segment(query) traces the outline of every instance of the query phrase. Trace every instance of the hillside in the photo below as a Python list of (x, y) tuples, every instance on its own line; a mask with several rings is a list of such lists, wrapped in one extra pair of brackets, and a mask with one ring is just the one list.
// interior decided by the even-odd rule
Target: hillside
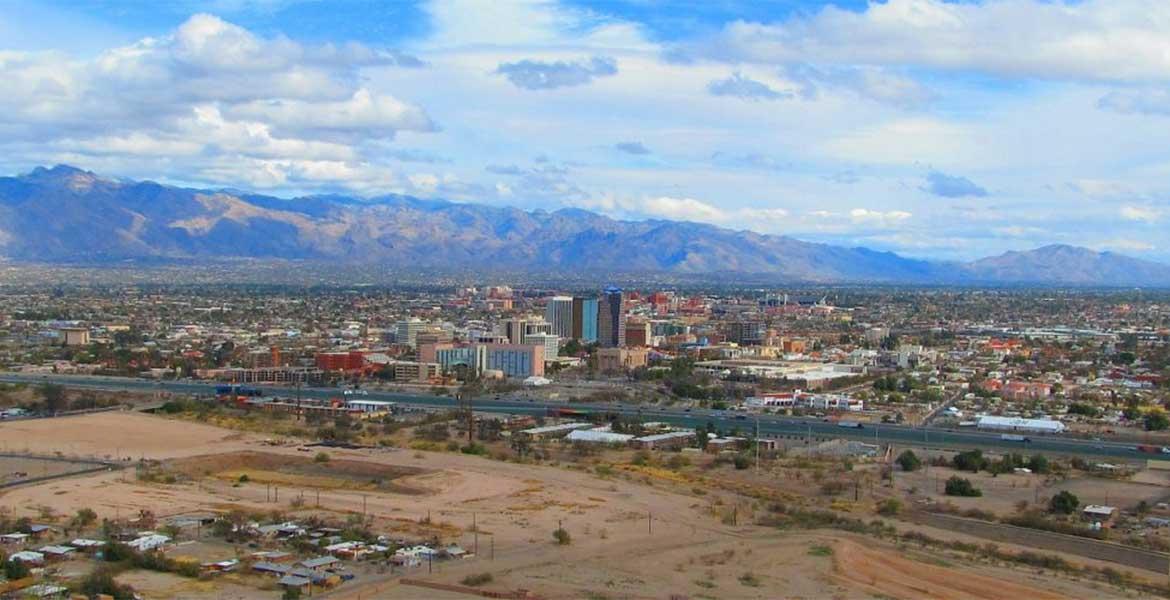
[(1032, 283), (1089, 285), (1170, 285), (1170, 266), (1068, 246), (1051, 246), (1028, 252), (1013, 252), (960, 265), (917, 260), (863, 248), (848, 248), (689, 222), (657, 220), (624, 222), (576, 208), (549, 212), (393, 196), (365, 199), (329, 195), (289, 199), (236, 192), (179, 188), (150, 182), (116, 181), (68, 166), (58, 166), (0, 180), (0, 255), (15, 261), (100, 263), (127, 260), (286, 258), (389, 265), (396, 268), (556, 269), (579, 272), (749, 273), (792, 282), (987, 283)]

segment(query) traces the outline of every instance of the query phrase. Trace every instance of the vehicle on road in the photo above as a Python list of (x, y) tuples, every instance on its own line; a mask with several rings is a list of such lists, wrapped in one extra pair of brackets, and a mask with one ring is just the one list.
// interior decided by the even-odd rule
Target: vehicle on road
[(863, 429), (865, 427), (862, 423), (854, 421), (841, 421), (837, 423), (838, 427), (859, 429)]
[(1025, 436), (1020, 435), (1016, 434), (1001, 434), (1000, 439), (1004, 441), (1008, 441), (1026, 443), (1030, 443), (1031, 439)]

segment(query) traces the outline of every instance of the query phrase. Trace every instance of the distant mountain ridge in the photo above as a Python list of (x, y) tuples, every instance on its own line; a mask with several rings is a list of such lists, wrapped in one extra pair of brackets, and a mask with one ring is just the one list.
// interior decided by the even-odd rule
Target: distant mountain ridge
[(551, 212), (395, 196), (363, 199), (332, 195), (286, 199), (235, 191), (189, 189), (148, 182), (110, 180), (63, 164), (0, 180), (0, 256), (17, 261), (102, 263), (127, 260), (278, 258), (385, 264), (399, 269), (456, 268), (590, 272), (741, 273), (767, 276), (783, 282), (863, 282), (941, 284), (981, 283), (1122, 286), (1170, 286), (1170, 266), (1111, 253), (1060, 245), (1009, 253), (965, 263), (924, 261), (860, 247), (849, 248), (690, 222), (658, 220), (620, 221), (581, 209), (567, 208)]

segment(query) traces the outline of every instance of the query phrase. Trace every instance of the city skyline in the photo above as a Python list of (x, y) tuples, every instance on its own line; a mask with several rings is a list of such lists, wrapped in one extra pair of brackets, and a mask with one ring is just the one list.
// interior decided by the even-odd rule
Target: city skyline
[(337, 10), (315, 2), (169, 3), (158, 10), (133, 3), (40, 3), (0, 15), (0, 70), (14, 85), (0, 122), (5, 139), (0, 169), (9, 174), (60, 161), (109, 175), (192, 185), (251, 189), (282, 196), (330, 191), (370, 196), (390, 192), (530, 209), (584, 207), (624, 219), (668, 218), (942, 259), (967, 259), (1052, 243), (1070, 243), (1166, 261), (1166, 154), (1157, 143), (1169, 132), (1164, 91), (1165, 5), (1149, 2), (943, 2), (939, 0), (892, 0), (883, 3), (829, 2), (732, 3), (684, 11), (658, 3), (347, 3)]

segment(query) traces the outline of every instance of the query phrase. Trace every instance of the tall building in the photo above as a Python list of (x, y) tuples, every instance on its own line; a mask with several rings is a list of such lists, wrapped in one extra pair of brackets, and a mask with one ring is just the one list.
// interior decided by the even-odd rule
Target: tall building
[(532, 333), (525, 336), (524, 345), (538, 345), (544, 347), (544, 355), (546, 359), (552, 359), (557, 357), (559, 353), (559, 337), (551, 333)]
[(503, 327), (503, 334), (511, 344), (519, 344), (523, 343), (523, 338), (527, 331), (527, 320), (523, 318), (511, 318), (504, 322)]
[(726, 324), (726, 330), (727, 340), (742, 345), (759, 345), (763, 343), (766, 332), (765, 324), (761, 321), (753, 320), (745, 321), (733, 321)]
[(404, 344), (413, 348), (417, 346), (417, 334), (428, 327), (429, 324), (417, 318), (412, 318), (404, 320), (398, 321), (395, 329), (395, 341), (400, 344)]
[(553, 334), (553, 324), (547, 321), (540, 319), (527, 321), (523, 329), (523, 335), (542, 334)]
[(585, 343), (592, 343), (598, 341), (598, 316), (599, 304), (597, 298), (574, 297), (572, 301), (572, 329), (570, 337)]
[(625, 340), (625, 307), (623, 301), (623, 292), (621, 288), (610, 286), (605, 289), (599, 301), (598, 326), (598, 341), (602, 347), (621, 347)]
[(536, 345), (488, 345), (486, 352), (486, 369), (502, 371), (508, 377), (522, 378), (544, 375), (544, 346)]
[(651, 346), (652, 339), (650, 323), (642, 320), (635, 321), (631, 320), (627, 322), (625, 337), (625, 345), (632, 347), (642, 347)]
[(551, 325), (552, 333), (562, 338), (570, 338), (573, 334), (573, 298), (566, 296), (554, 296), (549, 298), (546, 307), (545, 318)]
[(531, 376), (542, 376), (544, 372), (545, 345), (483, 344), (479, 343), (467, 344), (443, 343), (445, 344), (428, 344), (419, 348), (419, 363), (437, 363), (444, 371), (452, 372), (462, 368), (467, 370), (469, 374), (479, 374), (486, 370), (499, 370), (509, 377), (525, 378)]

